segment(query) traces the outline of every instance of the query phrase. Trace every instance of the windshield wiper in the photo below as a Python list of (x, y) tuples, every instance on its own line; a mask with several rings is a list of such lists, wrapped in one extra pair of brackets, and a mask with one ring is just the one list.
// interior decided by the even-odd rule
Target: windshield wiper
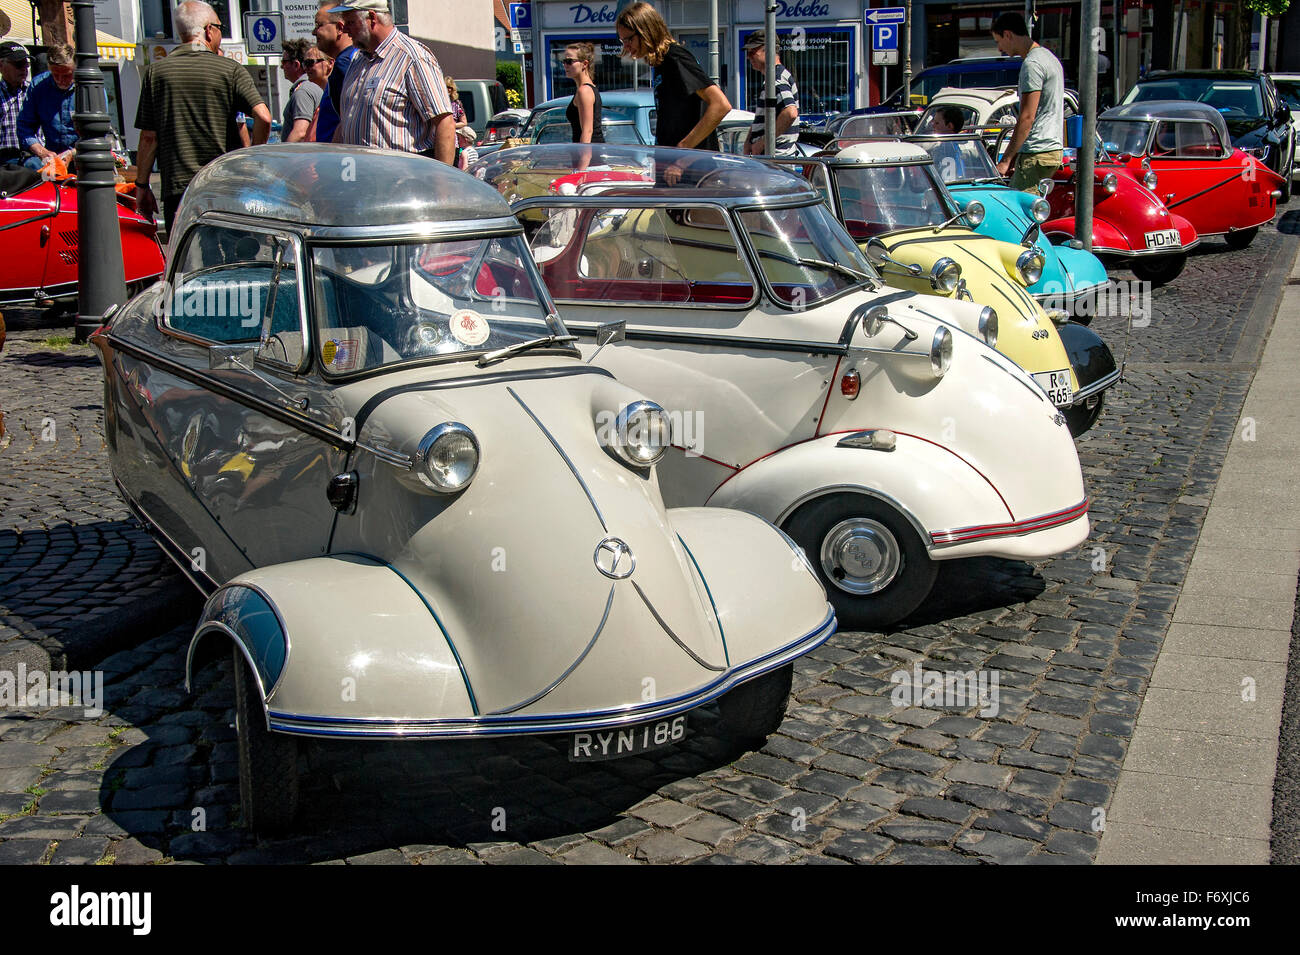
[(577, 340), (577, 336), (571, 335), (552, 335), (541, 338), (521, 342), (486, 353), (477, 360), (476, 365), (481, 368), (529, 350), (552, 345), (573, 342)]
[(836, 272), (861, 281), (866, 281), (875, 287), (876, 283), (875, 277), (839, 263), (823, 260), (784, 255), (764, 249), (760, 254), (793, 264), (816, 267)]

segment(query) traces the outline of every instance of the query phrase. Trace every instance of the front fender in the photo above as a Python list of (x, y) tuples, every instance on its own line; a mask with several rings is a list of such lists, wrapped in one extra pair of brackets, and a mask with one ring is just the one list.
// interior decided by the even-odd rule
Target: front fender
[[(1125, 253), (1133, 251), (1132, 245), (1122, 232), (1106, 220), (1094, 215), (1092, 235), (1092, 247), (1094, 251), (1102, 251), (1116, 253)], [(1045, 235), (1058, 235), (1076, 238), (1077, 224), (1075, 216), (1067, 216), (1045, 222), (1042, 228)]]
[(1076, 399), (1085, 398), (1114, 384), (1119, 379), (1119, 370), (1111, 350), (1098, 334), (1089, 327), (1076, 322), (1069, 322), (1057, 328), (1078, 382)]
[[(763, 459), (738, 473), (713, 493), (708, 505), (741, 509), (759, 515), (780, 526), (804, 503), (833, 492), (854, 491), (885, 501), (909, 521), (926, 547), (930, 548), (932, 530), (978, 524), (995, 524), (1014, 519), (997, 490), (978, 472), (955, 453), (933, 441), (906, 434), (897, 434), (895, 449), (889, 452), (837, 446), (849, 433), (836, 433), (795, 445)], [(946, 553), (931, 554), (938, 559)]]

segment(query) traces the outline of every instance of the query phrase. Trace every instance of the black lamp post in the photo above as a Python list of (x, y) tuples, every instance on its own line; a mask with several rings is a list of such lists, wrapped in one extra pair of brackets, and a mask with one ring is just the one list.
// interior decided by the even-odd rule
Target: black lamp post
[(94, 0), (71, 0), (75, 19), (76, 55), (74, 121), (78, 134), (76, 153), (79, 240), (78, 245), (79, 297), (75, 331), (76, 341), (81, 342), (101, 324), (102, 315), (110, 306), (123, 304), (127, 299), (115, 188), (115, 166), (109, 138), (112, 131), (97, 50)]

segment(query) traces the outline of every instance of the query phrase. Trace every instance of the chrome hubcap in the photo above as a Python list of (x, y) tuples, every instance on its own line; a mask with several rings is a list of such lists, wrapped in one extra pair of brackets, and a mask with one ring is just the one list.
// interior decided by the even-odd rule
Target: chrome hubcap
[(841, 590), (856, 595), (869, 595), (881, 591), (895, 579), (902, 564), (901, 550), (892, 532), (880, 522), (867, 518), (858, 517), (845, 520), (835, 525), (825, 537), (820, 548), (821, 566), (827, 577)]

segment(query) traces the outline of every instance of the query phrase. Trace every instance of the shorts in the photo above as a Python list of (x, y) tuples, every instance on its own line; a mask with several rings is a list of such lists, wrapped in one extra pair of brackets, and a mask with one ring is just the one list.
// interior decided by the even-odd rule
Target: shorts
[(1022, 191), (1037, 193), (1038, 182), (1049, 177), (1062, 166), (1063, 154), (1061, 150), (1045, 152), (1027, 153), (1022, 152), (1017, 156), (1015, 166), (1009, 183), (1010, 188)]

